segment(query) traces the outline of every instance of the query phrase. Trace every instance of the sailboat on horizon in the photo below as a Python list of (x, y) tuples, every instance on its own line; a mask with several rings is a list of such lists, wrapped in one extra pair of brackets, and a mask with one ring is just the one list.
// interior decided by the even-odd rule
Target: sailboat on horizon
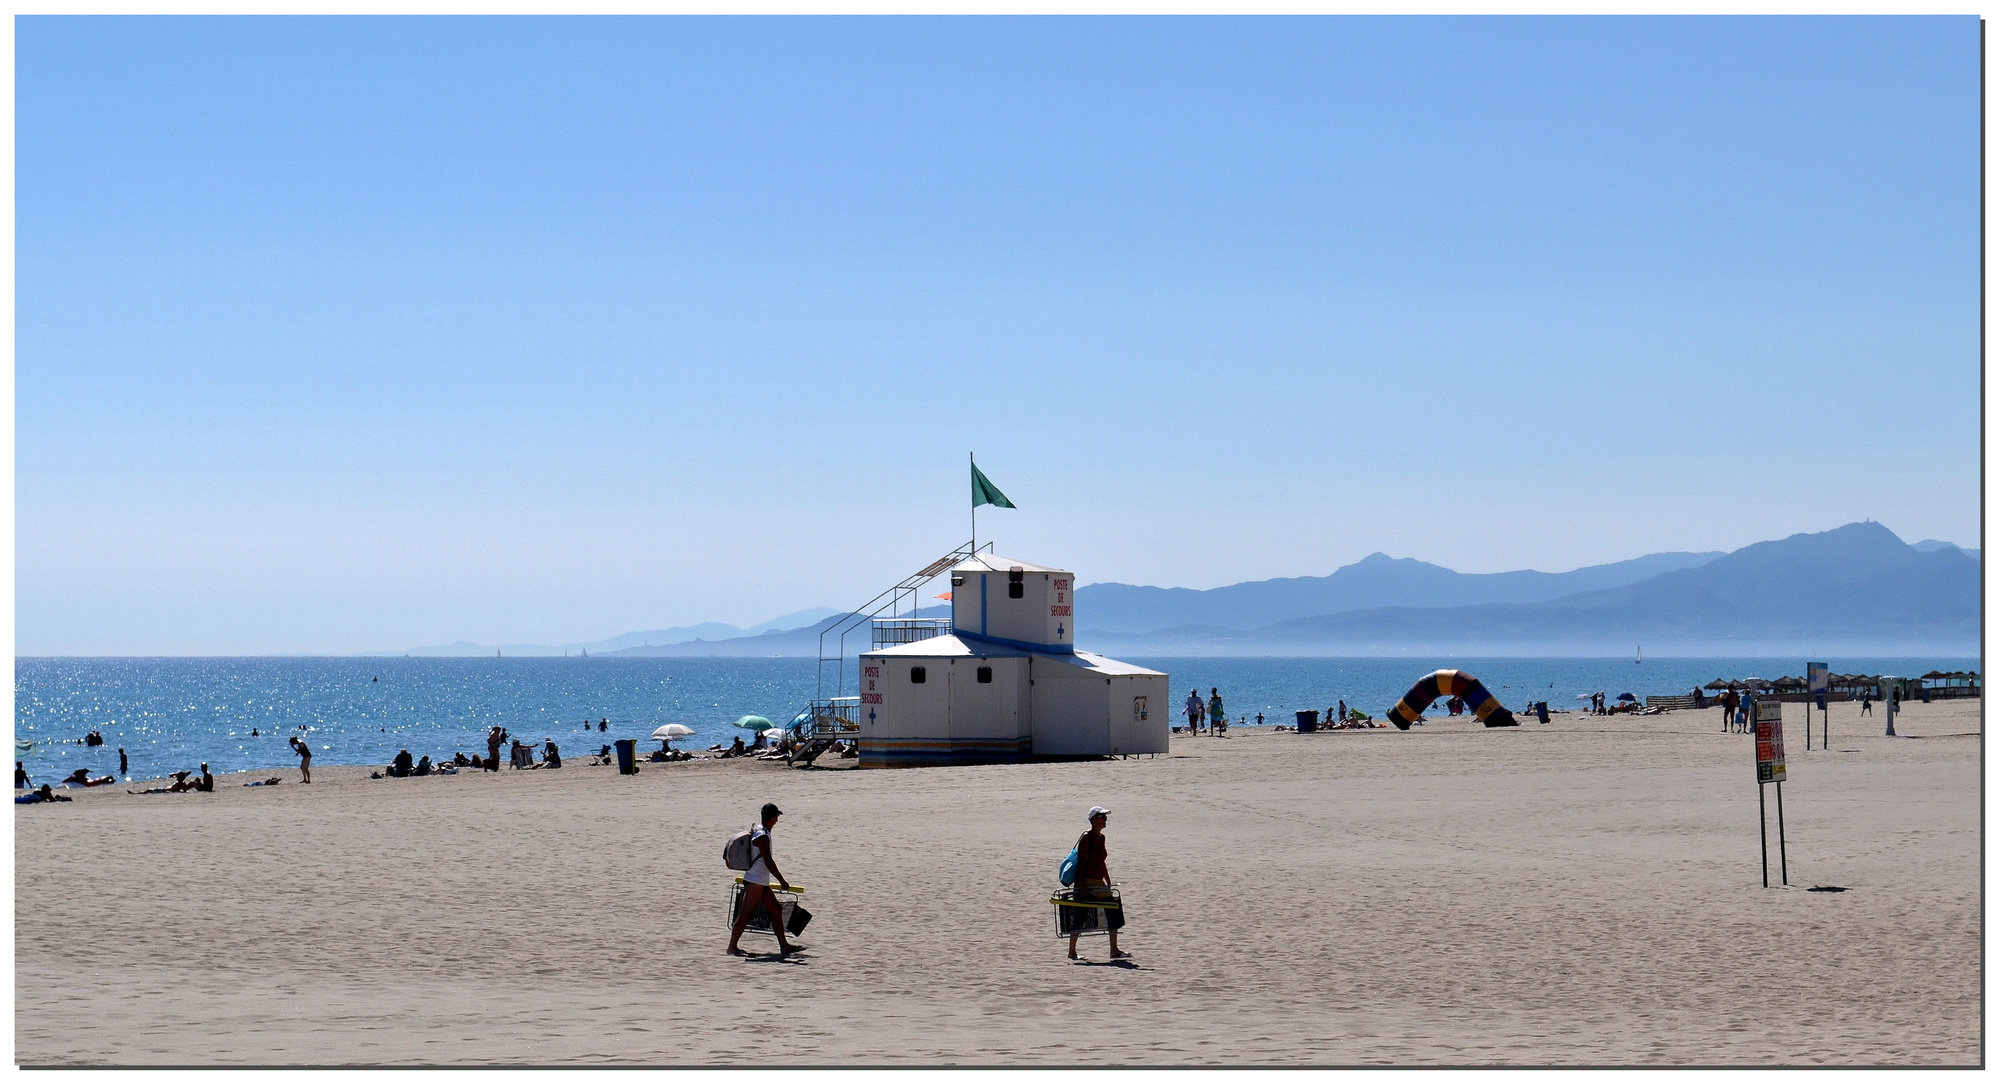
[(1642, 663), (1643, 657), (1641, 648), (1638, 644), (1634, 662), (1638, 664)]

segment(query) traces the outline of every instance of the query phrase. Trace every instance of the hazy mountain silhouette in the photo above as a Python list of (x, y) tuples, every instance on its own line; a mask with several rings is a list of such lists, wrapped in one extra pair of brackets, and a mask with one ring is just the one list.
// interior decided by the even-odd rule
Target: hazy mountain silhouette
[(1920, 552), (1877, 523), (1866, 522), (1749, 546), (1701, 565), (1615, 588), (1591, 591), (1531, 604), (1488, 604), (1446, 608), (1385, 607), (1284, 621), (1246, 632), (1188, 626), (1140, 635), (1090, 635), (1088, 647), (1126, 653), (1304, 654), (1443, 653), (1494, 655), (1632, 655), (1638, 644), (1651, 654), (1791, 654), (1813, 652), (1962, 655), (1978, 654), (1981, 623), (1979, 562), (1952, 545)]
[(1982, 551), (1978, 548), (1966, 548), (1949, 542), (1930, 539), (1911, 545), (1916, 550), (1922, 552), (1928, 552), (1948, 547), (1956, 548), (1971, 558), (1979, 559)]
[[(1905, 543), (1882, 525), (1866, 522), (1749, 546), (1730, 553), (1665, 553), (1562, 573), (1461, 574), (1432, 564), (1376, 554), (1325, 577), (1272, 579), (1201, 591), (1108, 584), (1086, 585), (1076, 592), (1077, 635), (1087, 648), (1115, 655), (1631, 655), (1639, 644), (1651, 655), (1789, 655), (1838, 652), (1871, 655), (1976, 655), (1981, 623), (1979, 556), (1948, 542)], [(841, 618), (821, 608), (784, 617), (810, 623), (742, 629), (714, 622), (588, 643), (591, 654), (607, 657), (686, 656), (817, 656), (820, 633)], [(845, 638), (848, 658), (870, 647), (870, 628), (863, 623)], [(492, 647), (461, 643), (421, 655), (491, 655)], [(560, 655), (560, 647), (504, 646), (509, 655)], [(947, 618), (948, 607), (922, 608), (920, 616)], [(1141, 632), (1115, 631), (1116, 625), (1144, 627)], [(1159, 628), (1156, 619), (1181, 619)]]
[[(627, 658), (681, 656), (743, 656), (764, 657), (777, 656), (818, 657), (821, 632), (841, 621), (844, 615), (831, 615), (809, 626), (787, 631), (771, 631), (758, 635), (707, 641), (701, 640), (665, 645), (640, 646), (601, 654), (607, 657)], [(854, 657), (872, 647), (870, 621), (862, 621), (844, 637), (846, 657)], [(950, 618), (950, 608), (944, 607), (920, 608), (918, 618)]]
[(603, 654), (648, 645), (666, 645), (701, 640), (707, 641), (750, 637), (791, 630), (816, 623), (835, 613), (833, 609), (820, 607), (790, 613), (747, 628), (716, 622), (709, 622), (661, 630), (632, 632), (601, 640), (553, 646), (521, 643), (493, 646), (461, 641), (445, 646), (425, 646), (384, 655), (404, 655), (430, 657), (468, 656), (492, 656), (497, 651), (509, 656), (547, 656), (578, 655), (585, 649), (592, 654)]
[(1106, 583), (1082, 585), (1075, 593), (1076, 632), (1136, 633), (1192, 625), (1246, 630), (1282, 621), (1380, 607), (1452, 607), (1493, 603), (1531, 603), (1579, 593), (1623, 586), (1672, 571), (1704, 565), (1724, 554), (1716, 552), (1662, 553), (1554, 574), (1529, 570), (1469, 575), (1418, 560), (1375, 554), (1324, 577), (1281, 578), (1200, 590)]

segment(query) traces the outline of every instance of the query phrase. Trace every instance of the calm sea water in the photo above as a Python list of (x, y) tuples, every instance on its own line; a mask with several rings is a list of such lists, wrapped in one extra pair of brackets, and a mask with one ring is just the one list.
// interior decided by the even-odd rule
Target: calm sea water
[[(569, 756), (592, 750), (615, 738), (643, 739), (661, 723), (682, 722), (700, 733), (686, 745), (705, 746), (734, 736), (733, 720), (752, 712), (782, 723), (808, 703), (817, 683), (813, 659), (745, 658), (568, 659), (560, 658), (25, 658), (16, 660), (15, 738), (36, 743), (18, 756), (39, 782), (88, 766), (94, 773), (116, 772), (119, 746), (127, 750), (133, 779), (151, 779), (207, 761), (217, 771), (295, 766), (287, 735), (306, 734), (318, 765), (386, 764), (401, 747), (440, 759), (485, 751), (484, 733), (495, 723), (530, 741), (554, 738)], [(1505, 705), (1519, 710), (1531, 699), (1573, 708), (1579, 695), (1683, 693), (1713, 678), (1805, 676), (1805, 659), (1652, 658), (1637, 666), (1629, 660), (1442, 658), (1151, 658), (1138, 661), (1172, 675), (1173, 698), (1219, 686), (1235, 723), (1263, 712), (1269, 723), (1292, 722), (1295, 710), (1333, 708), (1338, 698), (1377, 717), (1420, 676), (1439, 667), (1461, 668), (1480, 678)], [(1827, 658), (1832, 670), (1905, 675), (1979, 667), (1976, 658)], [(105, 736), (105, 746), (89, 749), (77, 741), (94, 728)]]

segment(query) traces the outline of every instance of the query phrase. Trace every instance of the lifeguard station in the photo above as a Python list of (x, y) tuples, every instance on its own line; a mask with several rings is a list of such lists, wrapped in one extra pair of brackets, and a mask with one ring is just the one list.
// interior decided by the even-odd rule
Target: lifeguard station
[[(1074, 575), (1067, 570), (998, 555), (992, 545), (971, 542), (936, 560), (825, 630), (820, 637), (818, 694), (797, 724), (798, 757), (808, 761), (839, 739), (856, 740), (862, 768), (1011, 763), (1035, 758), (1167, 754), (1169, 746), (1168, 675), (1077, 649), (1073, 643)], [(915, 602), (923, 588), (948, 573), (951, 618), (922, 617)], [(871, 647), (853, 659), (846, 654), (846, 636), (869, 627)]]

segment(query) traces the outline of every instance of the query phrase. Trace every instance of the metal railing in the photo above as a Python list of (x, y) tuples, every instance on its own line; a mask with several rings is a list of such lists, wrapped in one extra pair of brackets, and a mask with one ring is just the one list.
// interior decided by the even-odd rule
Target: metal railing
[(888, 619), (874, 618), (872, 622), (872, 648), (877, 649), (915, 642), (943, 635), (950, 632), (953, 626), (952, 619), (927, 618)]
[[(869, 624), (883, 611), (900, 612), (902, 604), (912, 602), (915, 610), (919, 611), (919, 591), (935, 578), (981, 551), (994, 549), (994, 544), (967, 542), (848, 613), (821, 632), (817, 683), (812, 707), (845, 694), (845, 637)], [(827, 679), (834, 674), (826, 669), (836, 667), (833, 693), (827, 695)], [(899, 622), (940, 622), (946, 625), (948, 620), (888, 619)]]
[(859, 696), (833, 698), (813, 703), (804, 719), (795, 726), (795, 736), (802, 741), (817, 739), (838, 739), (855, 737), (860, 729), (858, 718)]

